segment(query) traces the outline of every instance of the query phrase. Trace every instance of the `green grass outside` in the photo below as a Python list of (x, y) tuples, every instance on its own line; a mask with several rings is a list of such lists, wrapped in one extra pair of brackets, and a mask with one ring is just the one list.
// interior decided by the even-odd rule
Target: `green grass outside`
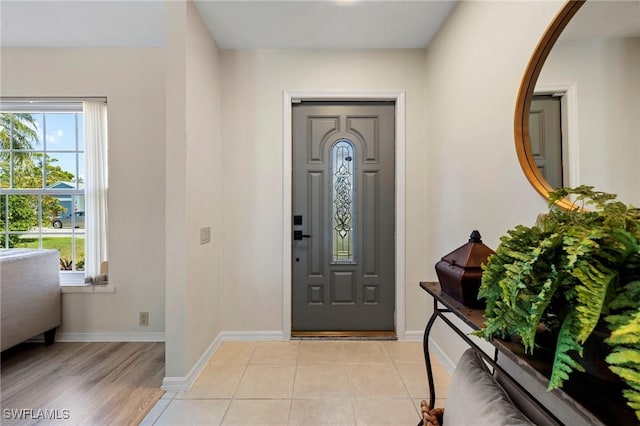
[[(67, 261), (72, 261), (72, 241), (71, 237), (44, 237), (42, 240), (42, 249), (57, 249), (60, 253), (60, 258)], [(84, 270), (84, 257), (85, 251), (83, 238), (76, 238), (76, 254), (77, 264), (81, 266), (78, 270)], [(20, 243), (16, 244), (16, 247), (21, 248), (39, 248), (39, 244), (37, 239), (23, 238)]]

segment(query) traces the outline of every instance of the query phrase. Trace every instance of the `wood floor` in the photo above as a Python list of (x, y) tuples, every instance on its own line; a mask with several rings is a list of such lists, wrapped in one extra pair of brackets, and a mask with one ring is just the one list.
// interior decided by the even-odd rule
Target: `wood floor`
[[(113, 343), (72, 343), (58, 342), (46, 348), (43, 343), (24, 343), (2, 353), (0, 376), (0, 424), (5, 425), (14, 424), (27, 425), (31, 424), (90, 425), (124, 425), (137, 424), (148, 410), (164, 392), (160, 388), (164, 372), (164, 343), (117, 342)], [(43, 420), (45, 415), (58, 420)], [(16, 420), (21, 414), (23, 419)]]

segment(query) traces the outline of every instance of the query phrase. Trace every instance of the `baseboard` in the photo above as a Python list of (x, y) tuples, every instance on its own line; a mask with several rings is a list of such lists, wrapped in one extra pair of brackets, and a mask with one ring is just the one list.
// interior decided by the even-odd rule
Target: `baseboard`
[(276, 341), (285, 340), (283, 332), (279, 331), (233, 331), (229, 332), (220, 332), (185, 377), (165, 377), (163, 380), (162, 389), (169, 391), (188, 391), (195, 382), (201, 373), (209, 362), (211, 358), (222, 342), (227, 341)]
[(451, 360), (441, 348), (433, 339), (434, 338), (429, 338), (429, 346), (430, 350), (440, 361), (450, 374), (453, 374), (456, 364), (451, 361)]
[(219, 335), (222, 341), (279, 341), (286, 340), (282, 331), (222, 331)]
[(403, 341), (420, 341), (420, 343), (423, 339), (424, 334), (424, 330), (420, 331), (405, 331)]
[(213, 355), (222, 342), (221, 336), (220, 332), (194, 365), (185, 377), (166, 377), (163, 379), (162, 388), (167, 391), (188, 391), (192, 386), (206, 366)]
[[(429, 346), (430, 350), (439, 360), (448, 371), (451, 375), (455, 368), (455, 364), (451, 360), (434, 340), (431, 336), (429, 339)], [(424, 331), (406, 331), (405, 334), (405, 341), (418, 341), (422, 342), (424, 335)]]
[[(191, 386), (189, 379), (186, 377), (164, 377), (162, 382), (161, 389), (162, 389), (168, 392), (173, 391), (178, 392), (183, 391), (187, 391)], [(192, 381), (195, 382), (195, 379)]]
[[(165, 332), (56, 332), (55, 341), (62, 342), (165, 342)], [(29, 340), (39, 342), (44, 341), (43, 335), (41, 335)]]

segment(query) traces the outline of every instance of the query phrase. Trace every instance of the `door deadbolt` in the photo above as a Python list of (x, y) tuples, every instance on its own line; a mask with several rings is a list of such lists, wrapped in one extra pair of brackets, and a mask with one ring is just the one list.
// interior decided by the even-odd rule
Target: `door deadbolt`
[(293, 233), (293, 239), (297, 241), (297, 240), (301, 240), (304, 238), (311, 238), (311, 235), (303, 234), (303, 231), (299, 230), (294, 230)]

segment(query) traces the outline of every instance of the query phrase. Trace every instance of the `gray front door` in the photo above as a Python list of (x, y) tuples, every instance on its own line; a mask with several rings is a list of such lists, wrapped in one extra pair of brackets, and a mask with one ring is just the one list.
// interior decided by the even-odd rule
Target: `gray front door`
[(552, 187), (559, 188), (563, 186), (562, 130), (561, 129), (561, 104), (560, 97), (548, 95), (535, 95), (531, 103), (529, 124), (531, 148), (537, 167), (542, 175)]
[(388, 102), (345, 102), (339, 103), (303, 102), (293, 105), (293, 208), (292, 257), (292, 331), (393, 331), (395, 303), (395, 170), (395, 104)]

